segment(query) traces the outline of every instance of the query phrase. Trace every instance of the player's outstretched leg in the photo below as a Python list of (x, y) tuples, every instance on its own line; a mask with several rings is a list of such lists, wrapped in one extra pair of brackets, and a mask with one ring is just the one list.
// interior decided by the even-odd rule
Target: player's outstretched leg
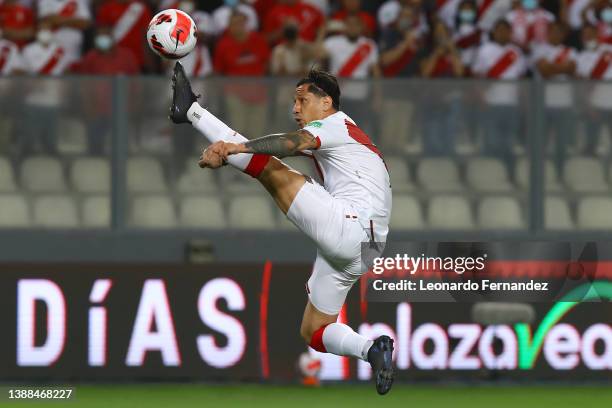
[[(236, 143), (243, 143), (249, 140), (236, 132), (196, 102), (198, 98), (192, 90), (189, 80), (180, 62), (175, 64), (172, 80), (173, 99), (169, 114), (170, 119), (175, 123), (179, 124), (184, 123), (190, 123), (212, 143), (222, 141)], [(228, 163), (240, 170), (254, 177), (258, 177), (271, 157), (269, 156), (257, 154), (248, 154), (247, 153), (234, 155), (228, 158)]]

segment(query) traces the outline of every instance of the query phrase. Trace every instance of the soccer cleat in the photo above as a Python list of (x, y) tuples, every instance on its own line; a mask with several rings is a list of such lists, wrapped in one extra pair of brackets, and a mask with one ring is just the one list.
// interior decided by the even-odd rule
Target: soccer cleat
[(192, 91), (190, 83), (180, 62), (176, 62), (172, 78), (173, 97), (169, 117), (173, 122), (178, 124), (183, 123), (190, 123), (187, 113), (192, 104), (197, 101), (198, 97)]
[(393, 383), (394, 377), (392, 358), (394, 348), (393, 347), (393, 339), (387, 336), (383, 335), (374, 340), (373, 344), (368, 351), (368, 362), (371, 364), (376, 382), (376, 389), (379, 395), (383, 395), (389, 392)]

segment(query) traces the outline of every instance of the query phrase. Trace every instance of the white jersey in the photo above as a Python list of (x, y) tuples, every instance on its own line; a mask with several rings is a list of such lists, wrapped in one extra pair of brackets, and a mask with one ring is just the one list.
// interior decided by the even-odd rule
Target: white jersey
[[(39, 0), (38, 7), (38, 14), (39, 18), (44, 18), (49, 16), (58, 15), (86, 20), (91, 20), (91, 13), (89, 8), (89, 4), (87, 0)], [(67, 54), (68, 58), (72, 61), (76, 61), (81, 57), (81, 53), (83, 40), (83, 31), (75, 28), (64, 27), (54, 30), (54, 41), (61, 45)]]
[(579, 76), (586, 79), (590, 79), (600, 81), (594, 86), (590, 96), (590, 102), (592, 106), (601, 109), (612, 109), (612, 84), (609, 82), (612, 81), (612, 45), (601, 44), (594, 50), (587, 50), (580, 52), (578, 59), (578, 67), (577, 71)]
[[(508, 44), (504, 46), (494, 42), (490, 42), (484, 44), (480, 47), (476, 56), (475, 62), (472, 70), (477, 76), (491, 79), (514, 80), (521, 78), (526, 73), (527, 65), (526, 60), (520, 48), (512, 44)], [(512, 83), (505, 83), (500, 81), (489, 86), (484, 95), (485, 101), (492, 105), (516, 105), (518, 102), (518, 89), (516, 84)]]
[[(532, 58), (532, 62), (535, 72), (538, 72), (538, 63), (543, 60), (553, 64), (565, 63), (569, 61), (577, 62), (577, 53), (575, 49), (562, 45), (555, 46), (547, 43), (535, 47)], [(573, 103), (573, 85), (566, 83), (547, 83), (545, 89), (545, 102), (547, 107), (556, 108), (570, 108)], [(558, 75), (550, 79), (557, 80), (568, 80), (568, 75)]]
[(32, 74), (45, 75), (51, 75), (55, 76), (64, 73), (69, 66), (71, 61), (63, 47), (56, 43), (52, 43), (46, 46), (38, 42), (34, 42), (27, 45), (23, 50), (23, 58), (28, 72)]
[[(388, 0), (379, 7), (377, 14), (377, 20), (380, 28), (382, 29), (387, 27), (395, 23), (400, 13), (402, 6), (398, 0)], [(427, 23), (427, 19), (424, 13), (421, 13), (418, 18), (418, 22), (416, 30), (421, 35), (429, 31), (429, 27)]]
[(386, 237), (391, 210), (392, 196), (388, 171), (379, 150), (362, 130), (358, 128), (353, 120), (345, 112), (340, 111), (324, 119), (312, 122), (303, 128), (317, 138), (319, 145), (318, 149), (312, 151), (312, 155), (320, 171), (325, 189), (335, 198), (343, 200), (349, 203), (358, 211), (360, 219), (367, 222), (372, 219), (376, 223), (378, 230), (377, 234)]
[(589, 5), (593, 1), (589, 0), (571, 0), (569, 3), (568, 14), (568, 18), (570, 27), (575, 30), (580, 29), (583, 25), (583, 12)]
[(506, 20), (511, 24), (513, 31), (513, 40), (518, 44), (522, 46), (528, 46), (532, 44), (540, 44), (546, 42), (549, 23), (554, 22), (555, 18), (553, 14), (544, 9), (536, 9), (531, 11), (527, 11), (519, 8), (508, 13)]
[[(209, 50), (206, 46), (197, 46), (194, 50), (179, 60), (183, 66), (185, 71), (189, 77), (202, 77), (210, 75), (213, 70), (213, 66)], [(168, 71), (169, 75), (173, 70), (174, 64), (170, 64)]]
[(0, 75), (9, 75), (17, 71), (24, 70), (23, 63), (19, 50), (16, 44), (8, 40), (0, 39)]
[[(325, 40), (324, 46), (329, 57), (330, 72), (340, 78), (361, 79), (369, 78), (372, 67), (378, 63), (379, 54), (377, 44), (372, 40), (363, 36), (358, 38), (355, 42), (351, 42), (345, 35), (335, 35)], [(366, 98), (368, 93), (369, 87), (367, 83), (361, 82), (343, 83), (343, 96), (347, 99), (354, 99), (361, 100)]]
[(513, 0), (477, 0), (478, 12), (478, 26), (485, 32), (489, 32), (498, 20), (504, 17), (511, 9), (513, 4)]
[(436, 13), (438, 17), (443, 21), (448, 28), (451, 28), (455, 26), (455, 20), (457, 13), (459, 5), (461, 2), (461, 0), (437, 0), (437, 6)]

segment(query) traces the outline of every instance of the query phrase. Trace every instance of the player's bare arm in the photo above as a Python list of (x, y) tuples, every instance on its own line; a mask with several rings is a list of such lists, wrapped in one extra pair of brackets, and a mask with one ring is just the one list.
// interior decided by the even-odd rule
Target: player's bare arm
[(309, 132), (302, 129), (292, 132), (268, 135), (242, 144), (225, 143), (220, 147), (222, 148), (219, 152), (224, 159), (233, 154), (246, 153), (255, 153), (271, 155), (280, 158), (294, 156), (300, 152), (306, 150), (316, 149), (318, 145), (317, 139)]

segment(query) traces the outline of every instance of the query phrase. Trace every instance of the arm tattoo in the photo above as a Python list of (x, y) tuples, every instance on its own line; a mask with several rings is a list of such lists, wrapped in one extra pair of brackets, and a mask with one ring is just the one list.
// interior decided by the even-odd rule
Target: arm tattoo
[(300, 151), (315, 148), (317, 145), (316, 139), (309, 132), (302, 130), (286, 133), (269, 135), (246, 142), (245, 145), (248, 149), (250, 153), (259, 153), (271, 155), (281, 158), (289, 156), (293, 156)]

